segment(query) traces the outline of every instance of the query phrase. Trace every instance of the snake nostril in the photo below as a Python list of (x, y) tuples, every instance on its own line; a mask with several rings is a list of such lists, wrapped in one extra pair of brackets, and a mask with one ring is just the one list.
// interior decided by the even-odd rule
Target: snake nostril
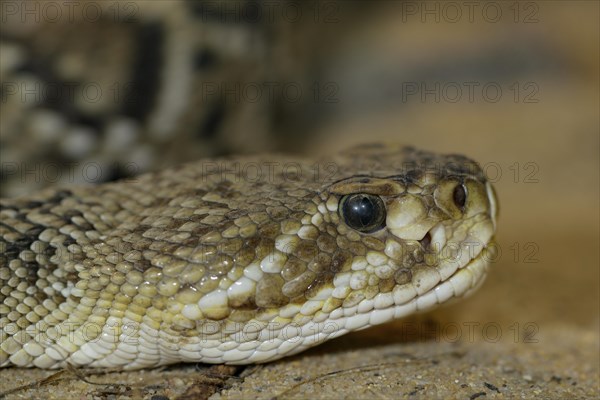
[(466, 199), (467, 195), (464, 185), (460, 184), (454, 188), (452, 196), (453, 196), (453, 200), (455, 204), (458, 208), (463, 209), (466, 203)]
[(419, 242), (424, 250), (429, 250), (429, 248), (431, 244), (432, 238), (430, 232), (427, 232), (426, 234)]

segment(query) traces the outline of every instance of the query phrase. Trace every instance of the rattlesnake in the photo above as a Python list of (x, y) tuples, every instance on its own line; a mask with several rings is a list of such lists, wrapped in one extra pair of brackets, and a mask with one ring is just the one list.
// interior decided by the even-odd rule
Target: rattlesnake
[(493, 251), (492, 241), (497, 217), (497, 199), (478, 164), (460, 155), (443, 155), (390, 145), (364, 145), (321, 160), (272, 155), (208, 159), (117, 182), (88, 187), (51, 188), (32, 196), (2, 200), (0, 231), (0, 366), (59, 368), (67, 365), (135, 369), (186, 361), (239, 364), (264, 362), (295, 353), (347, 332), (390, 321), (470, 293), (481, 284)]

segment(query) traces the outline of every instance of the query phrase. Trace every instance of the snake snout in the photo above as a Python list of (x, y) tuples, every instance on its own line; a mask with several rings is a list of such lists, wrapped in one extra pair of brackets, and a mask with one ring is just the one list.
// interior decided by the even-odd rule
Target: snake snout
[[(416, 243), (431, 266), (440, 263), (440, 257), (447, 257), (449, 253), (461, 252), (461, 256), (457, 258), (457, 264), (464, 266), (486, 246), (494, 234), (498, 209), (496, 196), (490, 183), (474, 178), (453, 176), (441, 180), (432, 194), (414, 193), (403, 194), (388, 202), (386, 224), (391, 234), (405, 243)], [(463, 251), (463, 247), (469, 247), (468, 251)]]

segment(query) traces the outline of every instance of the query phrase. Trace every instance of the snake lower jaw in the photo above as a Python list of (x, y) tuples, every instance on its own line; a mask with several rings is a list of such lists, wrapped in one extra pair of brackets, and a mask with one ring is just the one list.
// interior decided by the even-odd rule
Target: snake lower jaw
[(329, 323), (337, 329), (325, 339), (320, 341), (328, 340), (342, 335), (351, 331), (357, 331), (405, 317), (415, 313), (426, 312), (444, 303), (450, 303), (454, 300), (468, 296), (475, 292), (484, 282), (491, 261), (495, 258), (496, 248), (493, 241), (489, 240), (474, 256), (464, 263), (454, 262), (454, 271), (445, 279), (424, 293), (408, 298), (394, 296), (394, 303), (387, 307), (377, 309), (377, 300), (363, 300), (363, 302), (372, 301), (372, 309), (367, 313), (359, 312), (361, 305), (350, 310), (335, 310), (330, 316)]
[[(449, 278), (434, 288), (430, 293), (435, 296), (436, 302), (433, 306), (440, 305), (444, 303), (449, 304), (454, 300), (470, 296), (481, 287), (487, 275), (491, 260), (495, 259), (496, 249), (494, 242), (490, 240), (477, 255), (464, 265), (459, 267)], [(428, 310), (424, 308), (417, 311), (425, 311)]]

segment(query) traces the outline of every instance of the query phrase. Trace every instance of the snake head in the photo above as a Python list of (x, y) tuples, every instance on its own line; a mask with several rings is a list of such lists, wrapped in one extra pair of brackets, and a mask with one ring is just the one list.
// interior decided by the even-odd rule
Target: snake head
[(340, 249), (351, 254), (350, 260), (332, 279), (330, 303), (340, 307), (330, 310), (332, 321), (338, 320), (342, 330), (360, 329), (419, 311), (423, 311), (448, 300), (469, 294), (483, 282), (489, 262), (495, 255), (492, 243), (498, 211), (497, 200), (492, 186), (486, 179), (479, 165), (463, 156), (453, 155), (439, 155), (410, 148), (384, 148), (377, 145), (359, 157), (351, 151), (345, 155), (352, 160), (352, 167), (360, 173), (332, 182), (323, 193), (321, 198), (329, 213), (327, 218), (339, 234), (336, 241)]

